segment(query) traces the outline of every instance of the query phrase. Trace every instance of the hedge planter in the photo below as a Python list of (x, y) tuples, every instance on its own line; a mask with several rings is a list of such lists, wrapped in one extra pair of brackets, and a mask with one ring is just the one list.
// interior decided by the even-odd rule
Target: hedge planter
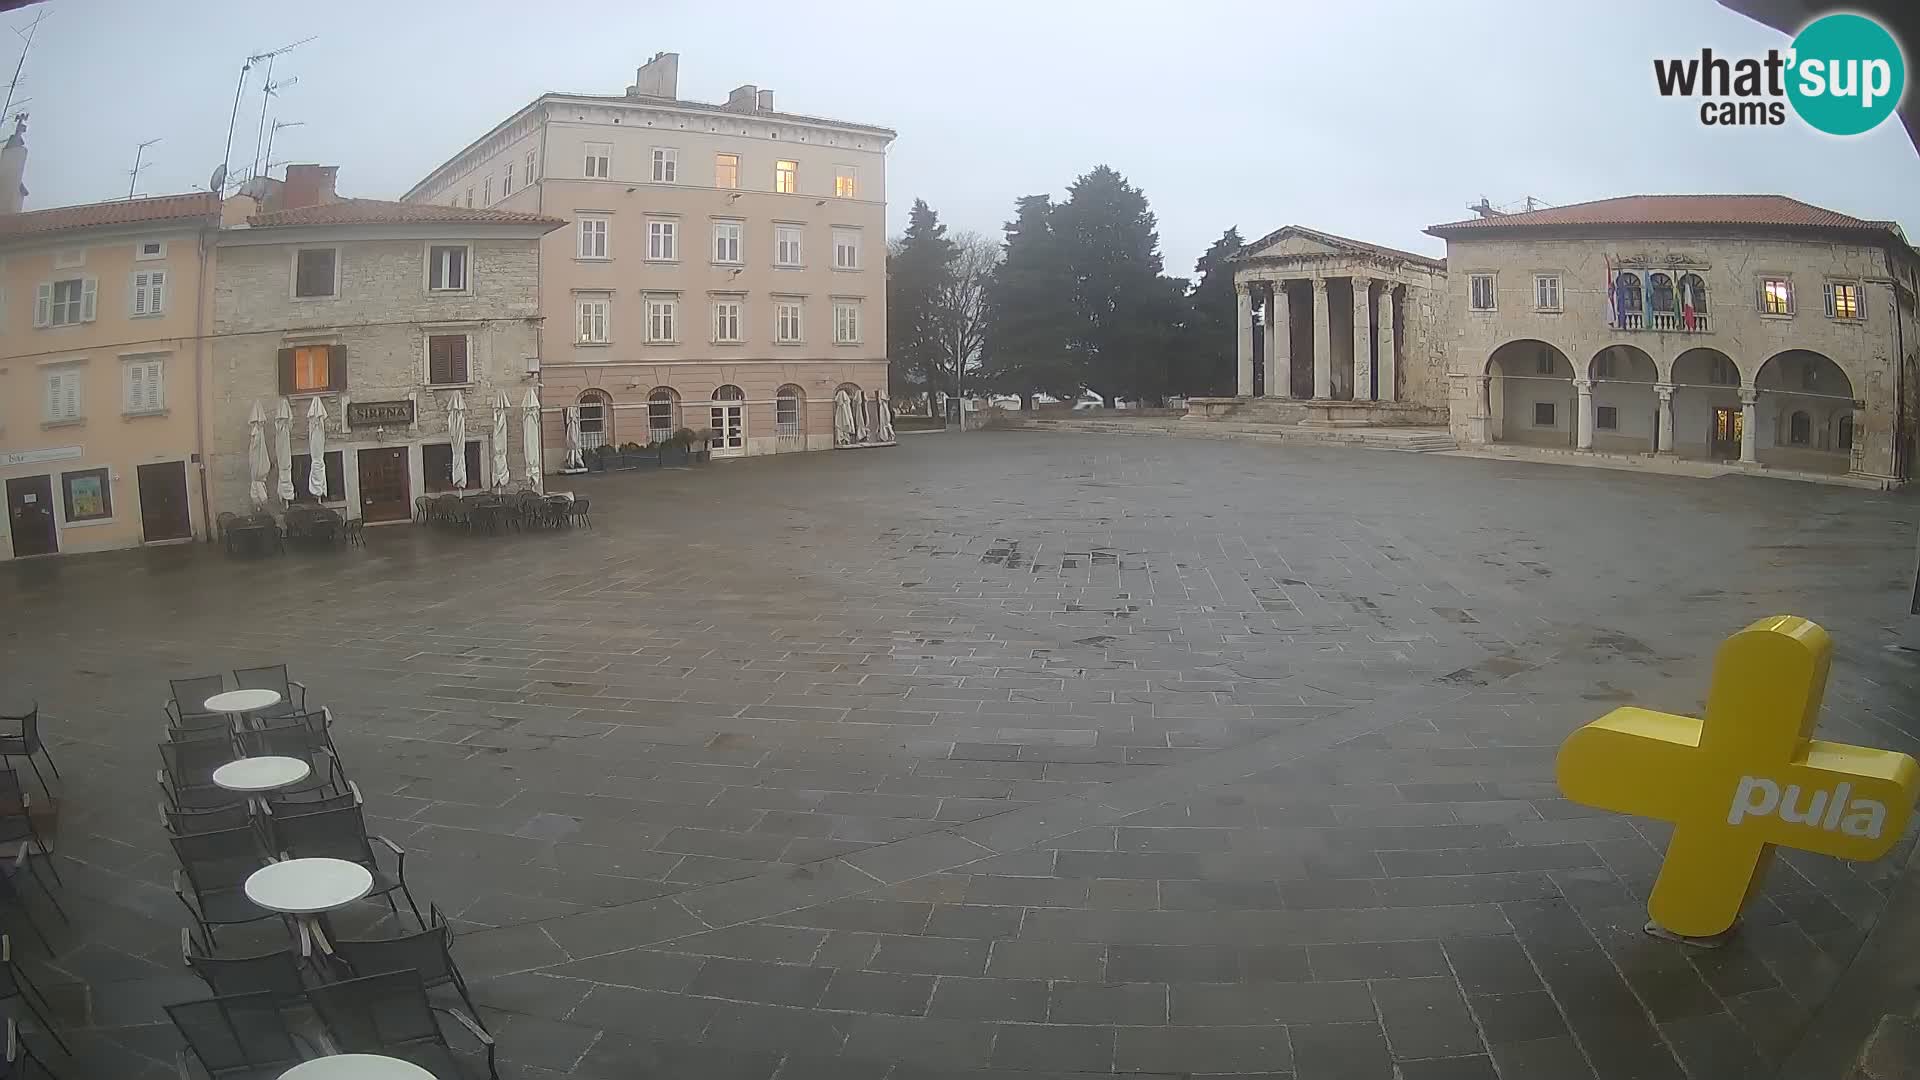
[(689, 464), (690, 458), (689, 450), (686, 446), (674, 445), (667, 445), (660, 448), (657, 455), (657, 464), (663, 466), (684, 466)]

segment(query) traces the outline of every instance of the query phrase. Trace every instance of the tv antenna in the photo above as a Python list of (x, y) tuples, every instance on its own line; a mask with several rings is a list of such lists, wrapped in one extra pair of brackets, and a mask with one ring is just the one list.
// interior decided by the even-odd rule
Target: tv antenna
[[(0, 105), (0, 116), (9, 115), (16, 102), (15, 98), (27, 56), (30, 51), (37, 28), (48, 15), (43, 11), (27, 26), (24, 32), (16, 28), (14, 32), (25, 40), (12, 77), (9, 83), (4, 105)], [(24, 104), (27, 99), (22, 99), (19, 103)]]
[(142, 169), (148, 167), (153, 163), (142, 164), (142, 159), (146, 148), (162, 140), (157, 138), (138, 143), (133, 167), (129, 172), (130, 179), (129, 183), (128, 200), (134, 199), (138, 175)]
[(283, 121), (276, 118), (271, 124), (267, 136), (261, 169), (262, 175), (269, 175), (272, 168), (276, 163), (271, 156), (275, 137), (278, 131), (287, 128), (306, 125), (304, 121)]
[(249, 72), (254, 65), (262, 61), (270, 61), (275, 57), (316, 39), (314, 35), (279, 48), (248, 57), (240, 70), (227, 134), (222, 164), (217, 174), (220, 178), (223, 188), (230, 172), (232, 138), (237, 121), (237, 112)]
[(262, 140), (265, 130), (268, 108), (274, 96), (280, 89), (298, 84), (298, 76), (293, 76), (279, 82), (272, 81), (272, 58), (269, 58), (265, 79), (262, 86), (262, 105), (256, 133), (256, 149), (252, 167), (255, 175), (259, 175), (262, 167)]

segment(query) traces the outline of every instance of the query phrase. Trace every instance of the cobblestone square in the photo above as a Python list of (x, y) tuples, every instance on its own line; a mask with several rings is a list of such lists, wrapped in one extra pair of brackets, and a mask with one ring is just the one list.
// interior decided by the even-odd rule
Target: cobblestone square
[[(359, 548), (237, 562), (201, 545), (0, 566), (0, 693), (9, 705), (36, 699), (60, 770), (59, 860), (70, 927), (36, 907), (56, 955), (13, 937), (68, 1023), (81, 1077), (172, 1077), (175, 1034), (160, 1006), (208, 996), (179, 958), (180, 907), (153, 784), (168, 679), (283, 661), (325, 706), (373, 830), (405, 847), (411, 891), (455, 920), (455, 950), (511, 1078), (876, 1078), (1250, 1075), (1315, 1080), (1713, 1078), (1769, 1075), (1855, 955), (1908, 853), (1866, 867), (1783, 851), (1729, 946), (1688, 952), (1640, 933), (1665, 837), (1660, 825), (1589, 811), (1557, 797), (1551, 762), (1567, 732), (1621, 703), (1697, 712), (1719, 640), (1761, 615), (1805, 614), (1836, 638), (1822, 735), (1913, 752), (1920, 744), (1912, 656), (1890, 650), (1912, 569), (1914, 498), (1738, 477), (1698, 481), (1439, 455), (1042, 432), (907, 436), (896, 450), (769, 457), (693, 469), (578, 477), (594, 528), (489, 538), (381, 527)], [(221, 932), (233, 952), (285, 944), (271, 921)], [(384, 904), (343, 915), (343, 932), (393, 928)]]

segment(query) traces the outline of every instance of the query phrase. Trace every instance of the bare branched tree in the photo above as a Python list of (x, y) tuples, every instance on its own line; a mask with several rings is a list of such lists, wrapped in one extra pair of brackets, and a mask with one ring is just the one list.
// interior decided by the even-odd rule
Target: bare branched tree
[(1002, 245), (996, 240), (976, 231), (966, 230), (950, 235), (955, 251), (951, 274), (935, 299), (940, 330), (941, 389), (963, 394), (977, 374), (985, 339), (987, 285), (1002, 256)]

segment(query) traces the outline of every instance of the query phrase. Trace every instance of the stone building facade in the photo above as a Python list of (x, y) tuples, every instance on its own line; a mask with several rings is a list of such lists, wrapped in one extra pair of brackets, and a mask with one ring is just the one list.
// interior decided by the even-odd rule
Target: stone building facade
[(841, 388), (868, 398), (887, 391), (885, 284), (885, 155), (894, 133), (889, 129), (776, 111), (773, 92), (743, 85), (718, 105), (678, 97), (678, 55), (665, 52), (648, 61), (624, 95), (546, 94), (514, 114), (428, 175), (404, 197), (411, 203), (517, 211), (558, 217), (570, 226), (546, 236), (541, 247), (542, 377), (548, 411), (546, 447), (549, 468), (559, 468), (564, 452), (563, 408), (579, 405), (585, 445), (657, 442), (678, 428), (711, 429), (716, 458), (833, 447), (834, 396)]
[(1916, 254), (1893, 223), (1863, 220), (1779, 196), (1635, 196), (1432, 226), (1428, 232), (1448, 242), (1445, 307), (1451, 432), (1462, 445), (1509, 443), (1588, 453), (1657, 454), (1898, 482), (1910, 477), (1920, 366), (1915, 314)]
[[(288, 420), (290, 461), (275, 459), (268, 487), (275, 504), (290, 487), (296, 501), (315, 501), (370, 524), (411, 520), (416, 498), (454, 489), (462, 469), (467, 491), (538, 479), (541, 469), (529, 470), (520, 447), (528, 393), (537, 393), (539, 239), (566, 223), (529, 214), (338, 198), (331, 168), (292, 166), (285, 185), (228, 201), (228, 222), (218, 238), (219, 270), (213, 290), (208, 402), (211, 489), (216, 512), (244, 513), (254, 507), (249, 457), (251, 415), (259, 407), (272, 445), (283, 414)], [(325, 411), (321, 451), (325, 494), (313, 495), (309, 424), (315, 402)], [(495, 409), (503, 395), (508, 403), (507, 476), (496, 469)], [(465, 437), (454, 447), (454, 412), (464, 411)]]

